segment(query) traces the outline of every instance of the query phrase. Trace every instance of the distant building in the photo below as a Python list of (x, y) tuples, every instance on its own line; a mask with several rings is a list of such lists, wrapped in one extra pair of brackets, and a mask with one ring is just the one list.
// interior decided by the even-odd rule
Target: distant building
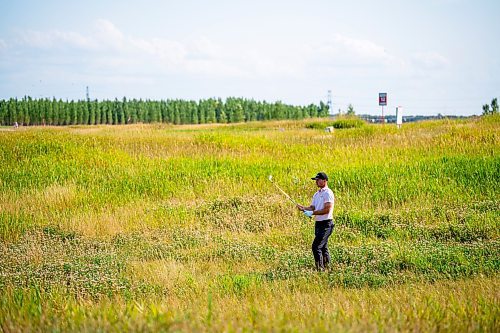
[[(453, 115), (449, 116), (444, 116), (439, 114), (436, 116), (424, 116), (420, 115), (412, 116), (414, 115), (403, 116), (402, 119), (403, 123), (410, 122), (414, 122), (426, 120), (441, 119), (445, 118), (452, 119), (463, 119), (475, 117), (476, 116), (457, 116)], [(382, 121), (380, 115), (374, 115), (362, 114), (357, 116), (370, 123), (381, 123)], [(393, 123), (395, 124), (397, 120), (396, 115), (385, 115), (384, 118), (384, 123)]]

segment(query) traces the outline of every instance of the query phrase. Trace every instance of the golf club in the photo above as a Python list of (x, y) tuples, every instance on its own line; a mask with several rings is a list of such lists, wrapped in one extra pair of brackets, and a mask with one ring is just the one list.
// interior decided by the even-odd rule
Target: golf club
[(292, 198), (277, 185), (272, 179), (272, 175), (269, 175), (268, 180), (280, 191), (284, 194), (286, 198), (287, 198), (293, 203), (296, 205), (298, 205)]

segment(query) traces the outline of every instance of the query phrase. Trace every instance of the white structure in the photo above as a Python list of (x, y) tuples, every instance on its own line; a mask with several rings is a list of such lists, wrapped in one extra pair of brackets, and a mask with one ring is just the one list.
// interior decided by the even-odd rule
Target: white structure
[(402, 115), (403, 111), (401, 106), (397, 106), (399, 107), (396, 107), (396, 120), (397, 128), (401, 128), (403, 122)]

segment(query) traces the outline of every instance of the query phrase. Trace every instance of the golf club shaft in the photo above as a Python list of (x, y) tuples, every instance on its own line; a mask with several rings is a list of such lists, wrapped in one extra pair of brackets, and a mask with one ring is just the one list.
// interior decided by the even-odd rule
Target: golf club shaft
[(275, 183), (271, 180), (270, 180), (274, 186), (284, 194), (290, 201), (296, 205), (299, 205), (284, 191)]

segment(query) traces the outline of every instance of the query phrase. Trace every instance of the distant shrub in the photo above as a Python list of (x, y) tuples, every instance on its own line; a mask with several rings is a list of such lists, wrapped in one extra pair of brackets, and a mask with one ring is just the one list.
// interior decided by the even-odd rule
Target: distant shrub
[(309, 129), (324, 129), (329, 126), (330, 126), (330, 123), (328, 122), (316, 122), (307, 124), (306, 125), (305, 127)]
[(362, 127), (365, 122), (361, 119), (357, 117), (344, 117), (336, 120), (332, 122), (324, 121), (310, 123), (306, 124), (306, 128), (313, 129), (324, 129), (331, 126), (337, 129), (358, 128)]
[(348, 118), (342, 118), (337, 120), (333, 122), (331, 126), (338, 129), (349, 128), (358, 128), (363, 126), (364, 125), (364, 121), (356, 117)]

